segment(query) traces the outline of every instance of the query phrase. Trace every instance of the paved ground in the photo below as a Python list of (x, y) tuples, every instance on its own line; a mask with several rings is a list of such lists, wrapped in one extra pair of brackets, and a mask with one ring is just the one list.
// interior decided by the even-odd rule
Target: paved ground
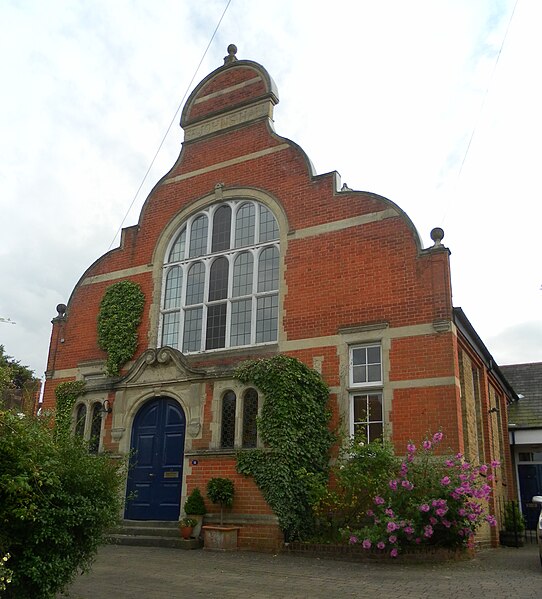
[(213, 553), (200, 550), (189, 551), (161, 548), (106, 546), (101, 549), (91, 572), (78, 578), (66, 595), (71, 599), (155, 599), (197, 598), (218, 599), (234, 597), (244, 599), (324, 599), (347, 598), (442, 599), (479, 597), (483, 599), (542, 599), (542, 572), (536, 546), (530, 545), (520, 549), (503, 548), (480, 551), (473, 560), (441, 564), (356, 563), (314, 558), (241, 552), (231, 553)]

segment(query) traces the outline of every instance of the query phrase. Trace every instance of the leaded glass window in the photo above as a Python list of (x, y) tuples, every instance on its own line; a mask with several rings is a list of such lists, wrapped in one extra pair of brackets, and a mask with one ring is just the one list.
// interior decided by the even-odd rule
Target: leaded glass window
[(271, 210), (259, 202), (239, 199), (212, 205), (190, 217), (181, 227), (178, 234), (174, 236), (164, 266), (163, 289), (161, 312), (161, 344), (177, 348), (186, 353), (275, 342), (278, 337), (278, 303), (280, 252), (278, 223)]
[(76, 436), (82, 437), (84, 436), (86, 420), (87, 408), (85, 404), (80, 404), (77, 409), (76, 413), (75, 432), (74, 430)]
[(214, 215), (213, 223), (212, 242), (211, 252), (216, 252), (229, 249), (230, 245), (231, 221), (231, 207), (228, 205), (223, 205), (217, 209)]
[(203, 214), (199, 216), (192, 222), (190, 240), (190, 246), (189, 255), (191, 258), (203, 255), (207, 253), (208, 231), (208, 219), (207, 215)]
[(236, 395), (232, 390), (225, 393), (222, 399), (221, 422), (221, 448), (233, 448), (235, 443), (235, 427), (236, 405)]
[(169, 271), (166, 278), (166, 282), (164, 302), (164, 309), (167, 309), (180, 307), (182, 283), (182, 269), (178, 266), (174, 266)]
[(178, 261), (184, 259), (185, 255), (186, 229), (185, 227), (177, 237), (170, 252), (169, 258), (168, 262), (170, 263)]
[(257, 444), (257, 426), (258, 404), (258, 392), (254, 389), (248, 389), (245, 393), (243, 399), (243, 420), (242, 443), (242, 447), (249, 448), (254, 448)]
[(278, 238), (278, 226), (277, 222), (275, 218), (269, 209), (262, 205), (260, 210), (259, 231), (259, 241), (262, 242), (268, 241)]
[(188, 272), (185, 304), (188, 305), (203, 303), (205, 279), (205, 265), (201, 262), (197, 262), (191, 266)]
[(90, 435), (89, 444), (89, 453), (98, 453), (99, 448), (101, 431), (102, 415), (102, 404), (98, 403), (94, 403), (92, 407), (92, 414)]
[(255, 244), (254, 243), (255, 229), (255, 204), (246, 202), (238, 208), (236, 217), (235, 240), (235, 246), (236, 248)]

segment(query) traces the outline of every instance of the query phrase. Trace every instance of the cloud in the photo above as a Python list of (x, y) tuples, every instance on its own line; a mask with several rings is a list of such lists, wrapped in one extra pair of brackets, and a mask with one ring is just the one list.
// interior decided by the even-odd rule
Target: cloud
[(487, 337), (487, 344), (488, 348), (496, 360), (500, 365), (511, 364), (517, 364), (535, 362), (542, 362), (542, 322), (538, 321), (526, 321), (504, 329), (496, 335)]
[[(517, 328), (517, 314), (534, 326), (523, 330), (530, 342), (511, 335), (504, 356), (515, 362), (522, 361), (527, 344), (535, 350), (540, 323), (540, 236), (541, 208), (537, 199), (542, 96), (536, 75), (542, 44), (537, 28), (542, 18), (542, 3), (518, 3), (498, 65), (494, 67), (516, 0), (435, 0), (360, 2), (337, 0), (332, 6), (320, 0), (233, 1), (193, 82), (192, 77), (226, 4), (226, 0), (197, 2), (126, 0), (8, 2), (0, 3), (0, 61), (6, 90), (0, 99), (0, 316), (18, 321), (16, 326), (0, 324), (0, 340), (8, 352), (40, 373), (44, 371), (52, 319), (57, 303), (66, 302), (78, 278), (109, 246), (132, 201), (124, 226), (136, 224), (141, 206), (155, 183), (171, 168), (182, 146), (178, 115), (139, 195), (133, 198), (185, 92), (222, 63), (228, 43), (237, 43), (239, 57), (261, 62), (278, 84), (281, 101), (275, 112), (277, 131), (303, 146), (319, 173), (337, 169), (350, 187), (380, 193), (397, 203), (411, 218), (427, 245), (432, 227), (443, 226), (452, 255), (454, 303), (463, 307), (483, 340), (500, 340), (501, 332)], [(461, 174), (457, 177), (472, 131), (474, 136)]]

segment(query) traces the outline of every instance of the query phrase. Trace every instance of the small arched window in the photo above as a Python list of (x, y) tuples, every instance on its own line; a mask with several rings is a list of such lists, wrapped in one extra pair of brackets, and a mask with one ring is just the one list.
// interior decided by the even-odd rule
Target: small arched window
[(221, 421), (221, 448), (233, 448), (235, 444), (235, 430), (236, 408), (236, 394), (232, 391), (227, 391), (222, 398)]
[(81, 404), (77, 407), (76, 414), (75, 429), (74, 431), (75, 435), (82, 438), (84, 437), (86, 421), (87, 407), (85, 404)]
[(249, 389), (244, 393), (243, 400), (243, 420), (242, 443), (242, 447), (247, 448), (254, 448), (257, 444), (257, 426), (258, 404), (258, 392), (254, 389)]
[(89, 453), (98, 453), (100, 442), (101, 431), (102, 417), (102, 403), (94, 403), (92, 407), (91, 426), (89, 442)]
[(278, 335), (278, 299), (280, 254), (278, 222), (272, 212), (261, 203), (249, 200), (232, 200), (209, 206), (186, 221), (172, 242), (164, 266), (163, 289), (161, 305), (161, 345), (174, 347), (185, 353), (276, 342)]
[(249, 388), (237, 397), (235, 392), (231, 390), (226, 391), (222, 397), (221, 404), (220, 447), (224, 449), (231, 449), (235, 447), (252, 448), (257, 447), (257, 420), (259, 408), (259, 398), (258, 393), (254, 388)]

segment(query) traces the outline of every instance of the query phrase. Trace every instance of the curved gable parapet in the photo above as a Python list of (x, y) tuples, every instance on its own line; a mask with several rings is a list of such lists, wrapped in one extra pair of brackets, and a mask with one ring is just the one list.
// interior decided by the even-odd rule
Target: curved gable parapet
[(238, 60), (234, 58), (211, 73), (194, 89), (183, 108), (180, 125), (185, 131), (185, 141), (191, 141), (226, 128), (265, 118), (273, 119), (273, 107), (279, 102), (277, 87), (265, 68), (253, 61), (245, 60)]
[[(376, 193), (367, 191), (353, 190), (344, 186), (336, 192), (336, 196), (353, 195), (360, 197), (368, 197), (377, 201), (381, 202), (392, 210), (396, 212), (399, 217), (404, 221), (411, 232), (416, 246), (417, 252), (421, 253), (428, 250), (424, 250), (422, 239), (413, 221), (403, 209), (394, 202), (386, 197)], [(337, 171), (333, 172), (337, 178), (337, 189), (340, 184)]]

